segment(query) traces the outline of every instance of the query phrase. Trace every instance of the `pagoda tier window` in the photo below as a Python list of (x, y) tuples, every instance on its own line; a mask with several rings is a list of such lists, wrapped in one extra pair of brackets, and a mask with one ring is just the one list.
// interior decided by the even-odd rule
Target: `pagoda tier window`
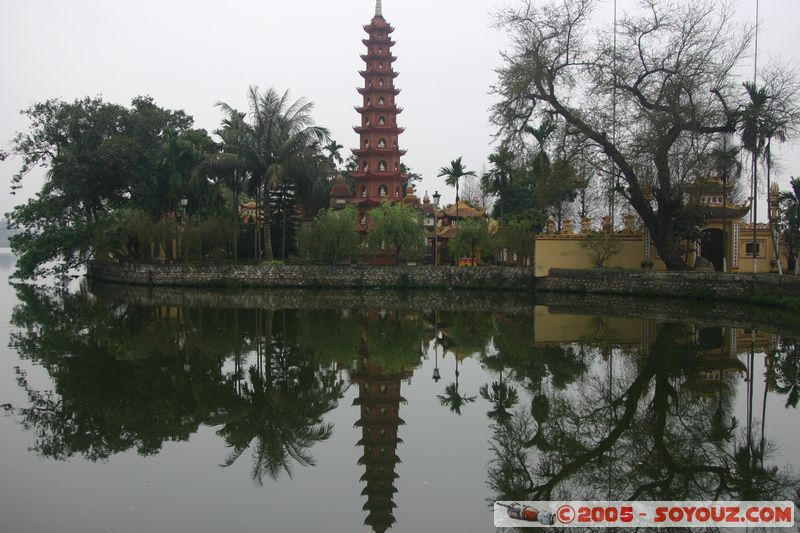
[(367, 82), (367, 87), (370, 88), (372, 87), (372, 82), (370, 81)]
[(366, 105), (368, 106), (371, 105), (371, 97), (367, 97), (366, 101)]
[(362, 168), (365, 172), (369, 170), (369, 167), (368, 162), (364, 161), (362, 164)]
[(369, 147), (369, 139), (365, 139), (364, 142), (364, 147), (367, 148)]
[(378, 190), (378, 195), (381, 197), (385, 197), (388, 195), (388, 191), (386, 186), (385, 185), (381, 185)]
[(387, 169), (387, 165), (386, 161), (381, 160), (379, 163), (378, 169), (381, 171), (386, 171)]
[(381, 138), (378, 143), (378, 148), (384, 148), (386, 147), (386, 143), (385, 139)]
[(397, 169), (398, 171), (399, 166), (398, 168), (398, 162), (395, 162), (394, 166), (396, 171)]
[(378, 66), (379, 71), (384, 69), (384, 63), (382, 62), (380, 62)]
[(382, 116), (380, 116), (378, 120), (378, 124), (381, 125), (385, 125), (386, 122), (384, 117)]
[(379, 47), (378, 49), (378, 53), (382, 54), (383, 52), (383, 47)]
[(380, 86), (384, 86), (385, 84), (385, 83), (384, 79), (379, 79), (378, 85)]
[(385, 104), (385, 100), (382, 96), (378, 98), (378, 103), (379, 105), (383, 105)]
[(398, 186), (397, 185), (395, 193), (395, 197), (398, 198), (400, 197), (400, 187)]
[[(360, 219), (360, 224), (362, 225), (366, 225), (367, 223), (367, 218), (366, 213), (362, 213)], [(366, 407), (366, 411), (368, 414), (370, 410), (369, 407)]]

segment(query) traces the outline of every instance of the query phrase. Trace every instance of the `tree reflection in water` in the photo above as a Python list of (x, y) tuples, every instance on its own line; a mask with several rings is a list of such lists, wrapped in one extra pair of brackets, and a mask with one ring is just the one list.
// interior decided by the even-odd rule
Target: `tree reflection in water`
[[(24, 427), (36, 435), (33, 451), (58, 460), (80, 455), (93, 462), (134, 448), (141, 455), (157, 454), (164, 442), (187, 440), (202, 424), (215, 426), (233, 451), (223, 464), (230, 465), (250, 447), (253, 455), (252, 477), (257, 483), (286, 471), (291, 474), (291, 460), (301, 465), (314, 464), (309, 450), (316, 443), (329, 437), (333, 428), (321, 420), (343, 394), (344, 384), (332, 365), (324, 366), (298, 348), (296, 313), (232, 309), (222, 310), (128, 305), (93, 298), (85, 293), (57, 293), (20, 285), (12, 322), (19, 329), (11, 333), (11, 343), (21, 357), (44, 367), (53, 379), (55, 391), (37, 390), (19, 368), (17, 382), (28, 393), (29, 405), (14, 409)], [(235, 371), (229, 374), (222, 371), (225, 359), (235, 360)], [(251, 355), (252, 363), (246, 370), (241, 368), (242, 354)]]
[[(316, 464), (309, 450), (317, 443), (328, 439), (332, 435), (333, 425), (322, 422), (323, 415), (335, 407), (342, 396), (344, 383), (332, 369), (320, 369), (313, 361), (302, 357), (287, 324), (286, 310), (276, 314), (255, 312), (258, 323), (256, 330), (261, 334), (255, 340), (257, 347), (257, 364), (248, 369), (249, 381), (240, 390), (235, 401), (228, 407), (216, 412), (210, 420), (210, 424), (222, 426), (217, 432), (232, 450), (223, 466), (230, 466), (247, 450), (252, 448), (253, 463), (251, 473), (253, 480), (262, 485), (265, 476), (276, 480), (283, 470), (291, 477), (293, 461), (302, 466), (312, 466)], [(282, 326), (277, 330), (273, 329), (276, 324)]]
[[(530, 407), (518, 408), (506, 420), (495, 419), (491, 449), (494, 456), (488, 468), (488, 483), (493, 499), (507, 500), (598, 499), (631, 500), (639, 499), (668, 500), (720, 499), (775, 500), (791, 498), (799, 480), (793, 472), (769, 464), (770, 444), (755, 447), (752, 433), (739, 428), (726, 387), (719, 387), (712, 395), (697, 390), (705, 375), (724, 376), (718, 361), (705, 357), (689, 326), (673, 324), (661, 324), (648, 352), (628, 353), (628, 359), (613, 366), (601, 362), (602, 348), (595, 349), (596, 360), (565, 389), (563, 381), (552, 387), (543, 386)], [(779, 362), (792, 360), (792, 349), (784, 343)], [(790, 377), (782, 390), (791, 391)]]
[[(71, 294), (18, 286), (10, 342), (21, 358), (47, 370), (54, 388), (40, 391), (22, 368), (17, 377), (29, 400), (25, 406), (5, 406), (35, 437), (34, 452), (60, 460), (78, 455), (94, 462), (131, 449), (143, 455), (157, 454), (165, 442), (186, 440), (203, 425), (213, 427), (231, 451), (220, 463), (228, 467), (250, 453), (252, 479), (258, 484), (314, 463), (313, 446), (331, 437), (334, 427), (324, 418), (338, 404), (350, 382), (358, 384), (364, 490), (368, 525), (381, 531), (394, 523), (395, 464), (398, 460), (401, 384), (422, 361), (424, 345), (434, 339), (437, 365), (439, 347), (454, 356), (455, 378), (431, 397), (458, 415), (467, 403), (486, 402), (494, 458), (488, 466), (488, 485), (494, 499), (784, 499), (799, 482), (794, 474), (773, 464), (768, 428), (754, 424), (760, 401), (763, 421), (769, 392), (786, 396), (786, 408), (796, 409), (800, 392), (800, 343), (785, 337), (766, 344), (765, 397), (757, 399), (750, 388), (744, 424), (735, 417), (732, 391), (744, 367), (734, 355), (713, 355), (726, 341), (722, 332), (685, 325), (638, 320), (637, 328), (649, 328), (639, 343), (626, 342), (607, 317), (582, 317), (586, 334), (564, 343), (552, 340), (536, 315), (459, 311), (416, 312), (399, 309), (274, 309), (267, 305), (240, 308), (209, 304), (205, 307), (132, 303), (128, 300), (93, 296), (84, 290)], [(486, 369), (486, 381), (475, 394), (460, 390), (459, 375), (465, 358), (472, 358)], [(749, 384), (758, 378), (749, 364)]]

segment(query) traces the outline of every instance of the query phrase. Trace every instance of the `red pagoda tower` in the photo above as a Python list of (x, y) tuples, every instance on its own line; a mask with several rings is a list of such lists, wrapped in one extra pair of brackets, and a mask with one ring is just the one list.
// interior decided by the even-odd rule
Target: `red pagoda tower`
[(394, 496), (397, 491), (395, 480), (400, 477), (396, 472), (396, 466), (401, 461), (397, 453), (397, 446), (403, 441), (398, 436), (398, 428), (406, 423), (399, 416), (400, 403), (405, 403), (405, 399), (401, 396), (401, 381), (412, 377), (413, 371), (399, 370), (386, 372), (380, 363), (370, 359), (367, 347), (363, 341), (359, 351), (356, 370), (351, 380), (358, 385), (359, 395), (352, 404), (360, 407), (360, 417), (355, 426), (362, 428), (362, 438), (358, 441), (357, 446), (363, 446), (363, 454), (357, 463), (365, 467), (365, 471), (361, 478), (366, 484), (361, 494), (368, 499), (362, 509), (368, 513), (364, 523), (376, 533), (384, 533), (395, 523), (394, 510), (397, 506), (394, 501)]
[(364, 86), (356, 90), (363, 96), (362, 105), (355, 108), (361, 116), (361, 125), (353, 128), (360, 136), (359, 147), (351, 150), (358, 160), (358, 169), (351, 174), (356, 183), (353, 202), (358, 206), (358, 230), (366, 231), (368, 223), (368, 211), (386, 201), (395, 202), (402, 200), (402, 187), (408, 176), (401, 173), (400, 158), (407, 151), (399, 149), (398, 138), (404, 129), (397, 126), (397, 115), (403, 111), (396, 106), (395, 98), (401, 91), (394, 86), (394, 80), (398, 75), (393, 69), (393, 62), (397, 59), (390, 52), (395, 43), (390, 36), (394, 29), (383, 17), (381, 0), (377, 0), (375, 15), (369, 24), (363, 27), (370, 37), (362, 41), (367, 48), (367, 53), (361, 56), (367, 68), (359, 73), (364, 79)]

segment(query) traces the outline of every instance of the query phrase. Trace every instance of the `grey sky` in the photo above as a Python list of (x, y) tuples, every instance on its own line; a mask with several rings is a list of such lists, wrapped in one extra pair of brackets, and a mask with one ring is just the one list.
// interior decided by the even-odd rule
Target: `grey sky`
[[(353, 108), (360, 101), (355, 89), (361, 82), (363, 24), (368, 23), (374, 11), (374, 0), (310, 0), (291, 2), (230, 0), (224, 3), (207, 1), (31, 0), (26, 2), (3, 0), (0, 34), (3, 97), (0, 101), (0, 146), (6, 146), (13, 134), (28, 125), (18, 111), (38, 101), (50, 98), (72, 99), (99, 94), (106, 100), (127, 105), (135, 95), (150, 94), (160, 106), (183, 109), (194, 117), (197, 126), (212, 130), (219, 126), (220, 114), (213, 104), (220, 100), (245, 110), (248, 85), (291, 90), (293, 98), (306, 97), (316, 102), (314, 116), (318, 124), (328, 127), (337, 141), (348, 149), (358, 143), (352, 127), (359, 119)], [(403, 89), (397, 101), (405, 110), (397, 119), (406, 129), (400, 144), (409, 150), (403, 161), (425, 177), (419, 192), (439, 190), (447, 202), (455, 195), (436, 175), (437, 169), (461, 154), (469, 169), (480, 171), (491, 149), (493, 128), (488, 121), (488, 110), (494, 101), (490, 91), (505, 38), (491, 27), (491, 12), (500, 5), (500, 1), (428, 0), (383, 0), (384, 16), (395, 26), (397, 86)], [(760, 62), (774, 57), (800, 64), (800, 4), (795, 0), (762, 0), (761, 9)], [(11, 176), (20, 164), (13, 158), (0, 165), (0, 214), (35, 193), (41, 185), (41, 172), (27, 180), (23, 190), (14, 197), (8, 193)], [(800, 175), (800, 149), (781, 146), (782, 170), (778, 182), (785, 184), (790, 174)], [(754, 19), (756, 0), (737, 0), (742, 20)], [(620, 11), (635, 3), (631, 0), (619, 0)], [(610, 19), (611, 0), (607, 1), (603, 15)]]

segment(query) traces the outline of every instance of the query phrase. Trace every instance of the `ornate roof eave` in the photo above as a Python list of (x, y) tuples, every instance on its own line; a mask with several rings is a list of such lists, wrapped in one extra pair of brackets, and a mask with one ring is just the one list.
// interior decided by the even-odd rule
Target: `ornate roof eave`
[(354, 108), (357, 112), (362, 113), (373, 111), (380, 111), (391, 112), (397, 114), (403, 113), (403, 108), (395, 105), (387, 105), (383, 106), (379, 105), (371, 105), (367, 107), (363, 106), (354, 106)]
[(361, 76), (365, 78), (373, 76), (389, 76), (396, 79), (399, 75), (399, 71), (386, 70), (380, 71), (381, 70), (365, 71), (362, 70), (358, 72)]
[(405, 131), (405, 127), (389, 126), (390, 125), (382, 126), (371, 125), (369, 126), (354, 126), (353, 128), (355, 132), (359, 134), (366, 133), (372, 131), (376, 133), (382, 133), (380, 132), (401, 134)]
[[(390, 23), (385, 23), (385, 25), (376, 24), (371, 22), (370, 24), (364, 25), (362, 26), (365, 31), (370, 34), (375, 31), (384, 31), (388, 34), (394, 33), (395, 29)], [(381, 16), (381, 20), (384, 20)]]
[(398, 463), (402, 463), (402, 461), (398, 455), (394, 454), (389, 455), (376, 457), (370, 456), (362, 456), (357, 462), (357, 464), (362, 465), (370, 464), (375, 465), (393, 465)]
[(369, 178), (380, 179), (391, 179), (398, 178), (404, 180), (408, 180), (408, 175), (397, 171), (387, 171), (383, 173), (377, 174), (372, 171), (362, 172), (354, 172), (350, 174), (353, 179), (360, 180)]
[(383, 87), (371, 87), (367, 88), (359, 87), (356, 88), (357, 92), (362, 95), (384, 93), (393, 93), (395, 96), (400, 94), (401, 89), (389, 86), (385, 86)]
[(361, 405), (372, 405), (370, 406), (379, 405), (391, 405), (398, 402), (403, 403), (407, 403), (407, 400), (401, 396), (393, 399), (388, 399), (388, 401), (386, 397), (356, 397), (353, 401), (352, 405), (356, 406)]
[(386, 45), (387, 48), (390, 48), (396, 44), (397, 42), (391, 39), (383, 40), (375, 39), (369, 38), (371, 39), (362, 39), (362, 43), (366, 46), (371, 46), (369, 45), (377, 44)]
[(748, 205), (729, 205), (724, 207), (722, 206), (705, 206), (701, 206), (701, 207), (708, 217), (712, 219), (727, 219), (732, 220), (744, 218), (749, 212), (752, 206)]
[(729, 180), (725, 185), (721, 178), (711, 178), (705, 179), (697, 180), (687, 185), (686, 190), (689, 194), (701, 195), (718, 194), (724, 194), (724, 190), (729, 192), (734, 188), (735, 184), (732, 182), (735, 180)]
[(352, 153), (357, 156), (362, 155), (367, 155), (373, 153), (376, 155), (390, 155), (395, 154), (401, 156), (406, 155), (407, 151), (406, 149), (394, 148), (374, 148), (367, 148), (359, 149), (355, 148), (351, 149)]
[(368, 472), (366, 472), (360, 477), (360, 481), (364, 482), (365, 481), (372, 479), (372, 480), (377, 479), (399, 479), (400, 475), (393, 471), (384, 473), (384, 475), (376, 476), (372, 475)]
[(397, 57), (392, 55), (387, 55), (389, 56), (384, 55), (374, 54), (361, 54), (361, 59), (366, 62), (372, 60), (383, 60), (388, 61), (391, 63), (397, 61)]

